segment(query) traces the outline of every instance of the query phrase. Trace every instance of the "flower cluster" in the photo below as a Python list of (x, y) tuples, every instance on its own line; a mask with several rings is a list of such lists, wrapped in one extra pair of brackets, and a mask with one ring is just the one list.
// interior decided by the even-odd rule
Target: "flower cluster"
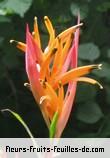
[(47, 47), (43, 52), (41, 45), (41, 41), (37, 23), (37, 19), (35, 16), (34, 23), (34, 30), (31, 35), (29, 30), (29, 26), (27, 24), (26, 35), (26, 43), (24, 43), (13, 40), (9, 41), (12, 43), (15, 42), (17, 47), (18, 48), (25, 52), (25, 60), (26, 70), (29, 81), (29, 83), (25, 83), (25, 86), (28, 86), (30, 90), (31, 90), (36, 101), (37, 102), (42, 113), (45, 121), (49, 129), (50, 133), (50, 137), (60, 137), (66, 125), (71, 112), (72, 107), (76, 91), (76, 85), (78, 81), (87, 82), (93, 84), (98, 84), (102, 89), (102, 86), (96, 80), (86, 77), (82, 77), (95, 69), (100, 69), (102, 64), (97, 64), (79, 67), (77, 67), (78, 44), (79, 42), (79, 29), (82, 24), (80, 21), (80, 17), (78, 17), (78, 21), (77, 25), (73, 26), (62, 32), (56, 36), (55, 31), (51, 22), (47, 16), (45, 16), (44, 21), (47, 29), (49, 33), (49, 41)]

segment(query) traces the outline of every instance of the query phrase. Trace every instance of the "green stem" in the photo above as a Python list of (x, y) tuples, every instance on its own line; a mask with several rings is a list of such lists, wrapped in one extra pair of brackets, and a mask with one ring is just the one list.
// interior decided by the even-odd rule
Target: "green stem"
[(55, 113), (51, 122), (51, 124), (49, 130), (49, 138), (54, 138), (56, 130), (56, 126), (58, 119), (58, 111), (56, 112)]
[[(34, 137), (29, 128), (20, 115), (13, 111), (9, 109), (4, 109), (0, 111), (2, 112), (6, 112), (7, 111), (11, 113), (23, 126), (30, 137), (35, 148), (38, 148), (38, 146), (35, 141)], [(37, 157), (40, 158), (41, 158), (41, 154), (36, 152)]]

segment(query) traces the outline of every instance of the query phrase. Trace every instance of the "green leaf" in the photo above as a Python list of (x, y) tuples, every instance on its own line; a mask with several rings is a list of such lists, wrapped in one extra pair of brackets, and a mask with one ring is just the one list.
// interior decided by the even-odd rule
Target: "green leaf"
[(30, 138), (34, 138), (30, 130), (20, 115), (13, 111), (9, 109), (4, 109), (0, 111), (5, 112), (7, 111), (11, 113), (23, 126), (27, 132), (29, 134)]
[(86, 43), (79, 46), (79, 58), (85, 60), (93, 61), (97, 59), (100, 55), (100, 51), (98, 47), (98, 46), (93, 43)]
[(95, 86), (91, 85), (87, 83), (79, 83), (77, 87), (76, 100), (77, 104), (78, 103), (86, 102), (91, 100), (95, 100), (96, 94), (96, 90)]
[[(34, 137), (31, 132), (29, 128), (24, 121), (20, 115), (13, 111), (9, 109), (4, 109), (0, 111), (2, 112), (6, 112), (7, 111), (11, 113), (23, 126), (29, 135), (32, 141), (35, 148), (38, 148), (38, 146), (34, 138)], [(35, 152), (36, 156), (39, 158), (41, 158), (41, 154), (36, 151)]]
[(67, 23), (71, 21), (71, 19), (70, 15), (66, 14), (67, 15), (64, 14), (62, 14), (58, 16), (57, 21), (62, 24), (65, 23)]
[(110, 106), (110, 85), (106, 85), (105, 87), (104, 85), (104, 88), (106, 92), (106, 100), (109, 106)]
[(58, 112), (56, 112), (53, 117), (49, 130), (49, 134), (50, 136), (48, 137), (53, 138), (54, 137), (56, 130), (56, 126), (58, 118)]
[(93, 102), (88, 102), (84, 104), (79, 104), (77, 107), (76, 117), (77, 119), (86, 123), (91, 124), (96, 123), (98, 121), (103, 117), (103, 113), (102, 113), (101, 109), (97, 103)]
[(15, 13), (21, 16), (22, 18), (24, 15), (30, 7), (32, 3), (32, 0), (21, 0), (23, 1), (15, 0), (4, 0), (4, 1), (0, 3), (0, 7), (1, 7), (3, 13), (7, 14), (11, 14)]
[(107, 54), (108, 58), (110, 58), (110, 49), (108, 49)]
[(2, 37), (0, 37), (0, 46), (4, 40), (4, 38)]
[(11, 19), (5, 16), (0, 15), (0, 23), (7, 22), (11, 22)]
[[(2, 59), (3, 63), (9, 67), (10, 68), (18, 67), (20, 62), (19, 63), (18, 57), (16, 53), (13, 53), (13, 54), (9, 52), (7, 52), (3, 54), (5, 55), (2, 57)], [(8, 62), (7, 63), (7, 61), (8, 61)]]
[(70, 8), (72, 15), (77, 16), (80, 10), (80, 14), (82, 20), (83, 19), (87, 17), (88, 11), (88, 5), (84, 4), (85, 5), (80, 5), (76, 3), (72, 3), (70, 7)]
[(110, 10), (110, 2), (104, 2), (100, 4), (100, 2), (98, 6), (97, 5), (97, 10), (100, 12), (106, 12), (109, 8)]
[(106, 137), (104, 138), (110, 137), (110, 115), (107, 115), (104, 119), (102, 123), (100, 129), (99, 127), (98, 136), (99, 137), (101, 138), (102, 136), (102, 138)]
[[(6, 11), (5, 10), (0, 8), (0, 15), (4, 16), (5, 14), (6, 16)], [(0, 5), (0, 7), (1, 7), (1, 6)]]

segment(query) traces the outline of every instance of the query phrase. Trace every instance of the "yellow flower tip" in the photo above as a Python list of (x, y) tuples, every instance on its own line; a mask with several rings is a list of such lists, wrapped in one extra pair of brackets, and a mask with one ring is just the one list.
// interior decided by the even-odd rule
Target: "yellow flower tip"
[(35, 15), (34, 20), (35, 21), (37, 21), (37, 17)]
[(32, 33), (32, 36), (36, 35), (35, 34), (34, 30)]
[(32, 35), (35, 40), (35, 32), (33, 30)]
[(30, 85), (29, 83), (24, 83), (24, 86), (30, 90), (31, 90)]
[(102, 69), (102, 64), (98, 64), (94, 65), (90, 68), (95, 69), (100, 69), (98, 70)]
[(98, 69), (102, 69), (102, 64), (98, 64)]
[(26, 48), (26, 44), (22, 42), (20, 42), (12, 39), (9, 41), (12, 45), (13, 43), (16, 47), (24, 52), (25, 52)]
[(48, 53), (49, 49), (49, 47), (47, 46), (44, 51), (44, 53)]
[(80, 23), (79, 26), (83, 26), (84, 23)]
[(100, 89), (103, 89), (103, 86), (100, 84), (99, 83)]
[(78, 24), (72, 27), (75, 29), (76, 29), (82, 26), (83, 24), (84, 23), (79, 23), (81, 24)]
[(39, 105), (40, 103), (40, 105), (46, 100), (50, 100), (50, 97), (48, 96), (42, 96), (40, 99)]
[(9, 41), (11, 44), (15, 42), (16, 43), (18, 42), (12, 39)]
[(98, 82), (95, 83), (101, 88), (99, 89), (103, 89), (103, 86)]
[(15, 40), (11, 39), (9, 42), (11, 43), (9, 44), (15, 44), (15, 46), (19, 45), (20, 42), (19, 42)]
[(48, 20), (48, 16), (44, 16), (44, 20)]
[(18, 45), (20, 42), (19, 42), (15, 40), (12, 39), (9, 41), (11, 45), (12, 44)]

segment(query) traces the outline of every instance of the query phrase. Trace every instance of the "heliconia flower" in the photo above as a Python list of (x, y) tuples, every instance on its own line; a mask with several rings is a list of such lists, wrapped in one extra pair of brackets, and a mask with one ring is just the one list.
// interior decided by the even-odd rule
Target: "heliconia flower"
[[(31, 35), (27, 24), (26, 35), (26, 43), (20, 42), (13, 40), (9, 41), (12, 43), (14, 42), (19, 49), (25, 52), (25, 60), (26, 70), (29, 82), (24, 84), (31, 90), (34, 97), (39, 106), (50, 132), (50, 137), (60, 137), (68, 121), (70, 115), (74, 100), (76, 91), (76, 85), (78, 81), (80, 81), (99, 85), (101, 89), (102, 87), (99, 82), (93, 79), (83, 76), (89, 73), (94, 69), (100, 69), (102, 64), (95, 64), (81, 67), (77, 67), (78, 46), (79, 40), (79, 29), (82, 24), (80, 21), (80, 16), (78, 16), (78, 21), (77, 25), (71, 27), (56, 36), (55, 31), (51, 22), (47, 16), (45, 16), (44, 19), (45, 24), (49, 33), (49, 41), (47, 46), (44, 51), (42, 49), (39, 31), (38, 28), (37, 19), (35, 16), (34, 23), (34, 30)], [(64, 91), (65, 85), (67, 85), (67, 89), (65, 94)]]

